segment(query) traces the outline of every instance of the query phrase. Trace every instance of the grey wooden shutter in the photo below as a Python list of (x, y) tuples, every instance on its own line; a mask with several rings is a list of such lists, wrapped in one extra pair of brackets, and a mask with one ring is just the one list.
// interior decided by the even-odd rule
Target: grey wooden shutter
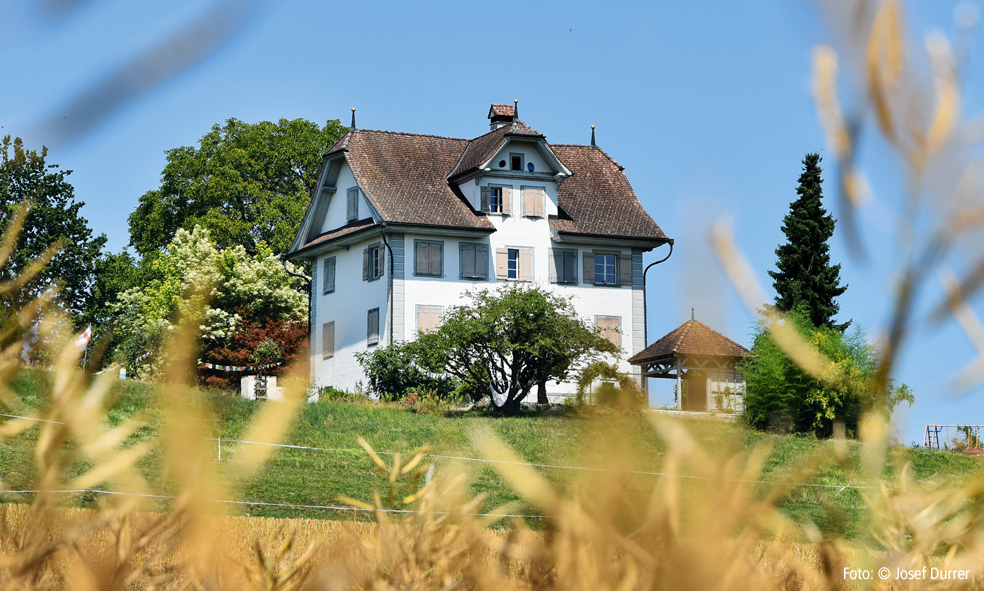
[(490, 187), (481, 187), (481, 210), (487, 213), (490, 209)]
[(628, 286), (632, 286), (633, 281), (632, 262), (632, 254), (621, 254), (619, 257), (620, 261), (619, 265), (620, 285)]
[(576, 251), (566, 251), (564, 254), (563, 264), (564, 274), (564, 282), (577, 284), (576, 265)]
[(475, 246), (475, 260), (476, 276), (483, 280), (488, 278), (488, 246), (483, 244)]
[(335, 281), (336, 261), (335, 257), (330, 257), (325, 259), (324, 268), (324, 276), (323, 280), (324, 286), (324, 293), (332, 293), (335, 289)]
[(442, 276), (442, 244), (436, 243), (429, 243), (428, 266), (428, 273), (433, 276)]
[(354, 221), (358, 219), (358, 188), (352, 188), (347, 190), (347, 221)]
[(476, 245), (470, 244), (460, 244), (460, 266), (461, 276), (464, 278), (473, 278), (477, 276), (476, 259)]
[(525, 248), (523, 249), (519, 249), (519, 279), (523, 281), (531, 281), (533, 272), (532, 268), (533, 264), (532, 257), (532, 249)]
[(582, 281), (586, 284), (593, 284), (595, 281), (594, 273), (595, 263), (595, 255), (592, 253), (583, 253), (583, 276)]
[(384, 275), (385, 261), (385, 249), (381, 245), (376, 248), (378, 265), (375, 271), (375, 277), (380, 277)]
[(502, 214), (509, 215), (511, 211), (511, 204), (512, 198), (511, 191), (511, 187), (504, 187), (501, 189), (502, 207)]
[(496, 272), (496, 277), (504, 279), (508, 277), (508, 249), (500, 248), (496, 248), (496, 255), (495, 264)]
[(554, 283), (560, 282), (560, 276), (563, 272), (563, 263), (564, 251), (552, 250), (549, 253), (549, 282)]
[[(316, 302), (318, 279), (317, 266), (315, 263), (312, 267), (312, 275), (311, 292), (312, 302), (311, 306), (313, 311), (314, 305), (315, 300)], [(311, 329), (314, 330), (314, 327)]]
[(363, 250), (363, 280), (366, 281), (369, 279), (369, 248)]
[(323, 354), (323, 359), (327, 359), (332, 357), (334, 353), (334, 321), (323, 324), (322, 346)]
[(425, 275), (428, 271), (427, 257), (428, 253), (428, 244), (424, 242), (417, 242), (415, 249), (415, 274), (420, 275)]
[(373, 344), (378, 343), (379, 339), (379, 309), (377, 308), (369, 310), (367, 321), (367, 344)]

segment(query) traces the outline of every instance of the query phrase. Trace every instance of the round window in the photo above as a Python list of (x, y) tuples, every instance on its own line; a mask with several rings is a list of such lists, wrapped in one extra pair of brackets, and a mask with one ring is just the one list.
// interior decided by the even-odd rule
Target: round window
[(504, 168), (506, 165), (506, 161), (504, 160), (500, 160), (498, 164), (500, 168)]
[(530, 163), (528, 163), (527, 167), (530, 172), (533, 172), (534, 170), (534, 165), (531, 161)]

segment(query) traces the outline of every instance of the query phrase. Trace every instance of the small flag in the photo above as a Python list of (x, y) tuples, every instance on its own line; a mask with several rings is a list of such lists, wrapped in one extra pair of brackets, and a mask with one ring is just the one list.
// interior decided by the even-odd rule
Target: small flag
[(90, 325), (75, 339), (75, 346), (77, 350), (81, 350), (86, 349), (90, 341), (92, 332), (91, 329), (91, 325)]

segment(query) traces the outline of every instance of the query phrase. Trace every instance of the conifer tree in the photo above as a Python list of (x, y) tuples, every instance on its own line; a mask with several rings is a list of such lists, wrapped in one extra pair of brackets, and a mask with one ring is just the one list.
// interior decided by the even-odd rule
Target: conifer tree
[(790, 212), (784, 217), (782, 230), (788, 241), (776, 248), (777, 262), (777, 271), (769, 271), (776, 293), (775, 306), (779, 311), (788, 312), (798, 309), (816, 327), (830, 327), (842, 332), (850, 325), (850, 321), (840, 324), (835, 324), (835, 317), (840, 307), (835, 299), (846, 291), (847, 286), (840, 286), (840, 265), (831, 265), (828, 241), (834, 232), (836, 221), (822, 206), (822, 181), (819, 154), (809, 153), (803, 160), (804, 171), (799, 178), (798, 198), (790, 204)]

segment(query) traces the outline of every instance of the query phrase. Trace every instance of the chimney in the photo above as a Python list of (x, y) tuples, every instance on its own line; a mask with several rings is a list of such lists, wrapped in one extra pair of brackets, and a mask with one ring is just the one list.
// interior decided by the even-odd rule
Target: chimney
[(507, 125), (516, 120), (516, 107), (514, 102), (514, 106), (503, 104), (492, 104), (488, 116), (490, 123), (490, 130), (494, 130), (500, 127)]

